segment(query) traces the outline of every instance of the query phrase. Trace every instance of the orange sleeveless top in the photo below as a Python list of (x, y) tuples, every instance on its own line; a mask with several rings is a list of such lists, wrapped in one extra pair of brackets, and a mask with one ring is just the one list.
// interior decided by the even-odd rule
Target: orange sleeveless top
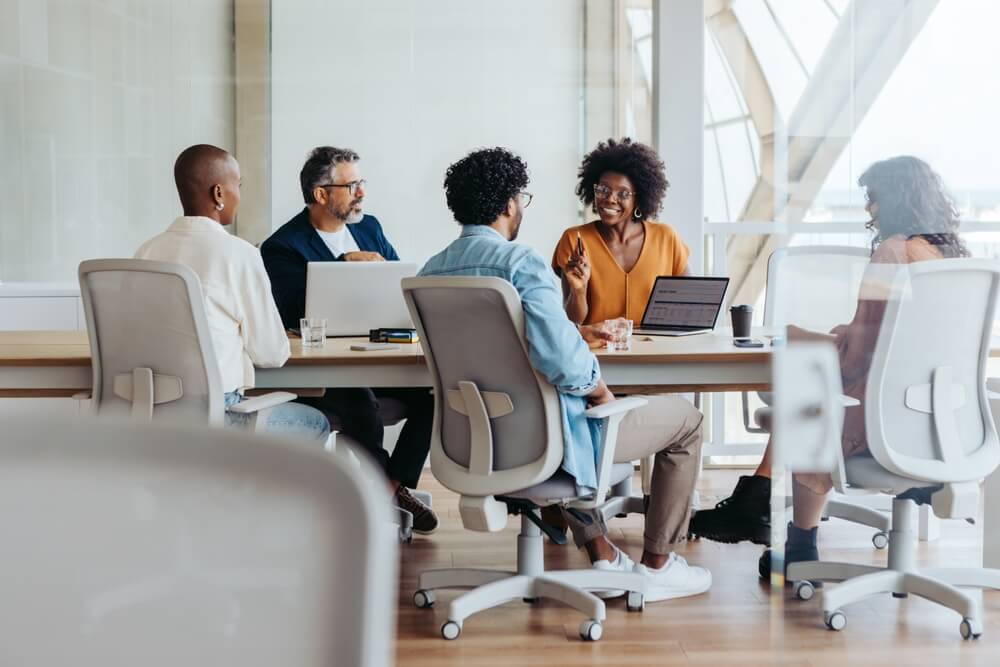
[(672, 226), (656, 222), (642, 222), (645, 228), (645, 238), (636, 264), (627, 274), (615, 260), (597, 229), (598, 221), (567, 229), (558, 242), (552, 260), (552, 269), (560, 276), (573, 250), (579, 231), (591, 268), (591, 276), (587, 290), (588, 314), (583, 324), (592, 324), (619, 317), (631, 319), (638, 327), (657, 276), (681, 274), (687, 266), (689, 251)]

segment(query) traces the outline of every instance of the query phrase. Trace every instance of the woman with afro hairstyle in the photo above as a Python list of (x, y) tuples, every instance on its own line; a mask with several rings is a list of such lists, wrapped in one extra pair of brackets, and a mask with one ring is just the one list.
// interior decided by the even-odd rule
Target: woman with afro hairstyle
[(650, 146), (626, 138), (602, 142), (584, 158), (578, 173), (577, 197), (599, 217), (594, 222), (566, 229), (556, 247), (552, 261), (553, 270), (562, 278), (565, 310), (570, 319), (579, 324), (590, 324), (621, 317), (635, 321), (640, 320), (657, 276), (688, 274), (688, 249), (673, 228), (655, 220), (668, 187), (663, 161)]
[[(845, 394), (859, 400), (860, 406), (846, 410), (842, 434), (842, 449), (845, 458), (867, 454), (864, 401), (869, 370), (887, 304), (887, 284), (898, 265), (930, 260), (968, 256), (969, 252), (959, 234), (958, 213), (940, 178), (927, 163), (913, 156), (899, 156), (874, 163), (860, 175), (858, 184), (866, 189), (866, 211), (870, 217), (867, 227), (872, 232), (871, 259), (862, 282), (855, 314), (850, 322), (836, 327), (829, 333), (816, 332), (789, 325), (786, 333), (789, 341), (829, 341), (838, 349)], [(747, 540), (761, 544), (768, 544), (771, 483), (770, 450), (768, 446), (761, 464), (752, 476), (741, 476), (732, 495), (719, 503), (714, 509), (697, 512), (691, 521), (690, 533), (710, 539), (730, 543)], [(817, 530), (828, 491), (833, 487), (830, 474), (796, 474), (793, 478), (793, 520), (788, 525), (784, 564), (818, 559)], [(762, 578), (769, 576), (771, 560), (769, 550), (759, 560), (758, 569)]]

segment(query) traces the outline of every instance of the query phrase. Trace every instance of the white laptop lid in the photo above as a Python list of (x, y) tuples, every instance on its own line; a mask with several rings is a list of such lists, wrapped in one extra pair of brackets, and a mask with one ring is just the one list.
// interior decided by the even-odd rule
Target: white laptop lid
[(656, 278), (639, 328), (652, 331), (659, 329), (682, 330), (701, 330), (714, 328), (725, 294), (729, 281), (728, 277), (664, 276)]
[(419, 267), (414, 263), (396, 262), (327, 262), (308, 262), (307, 272), (305, 316), (309, 318), (326, 318), (328, 336), (367, 336), (372, 328), (412, 328), (413, 324), (404, 300), (400, 284), (402, 279), (415, 276)]

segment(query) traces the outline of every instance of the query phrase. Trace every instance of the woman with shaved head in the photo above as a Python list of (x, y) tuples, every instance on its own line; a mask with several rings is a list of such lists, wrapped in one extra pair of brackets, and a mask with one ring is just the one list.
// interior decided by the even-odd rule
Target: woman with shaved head
[[(198, 275), (205, 295), (206, 314), (221, 372), (227, 407), (244, 400), (243, 391), (254, 386), (254, 366), (275, 367), (283, 365), (289, 356), (289, 343), (272, 297), (270, 283), (258, 250), (248, 242), (226, 232), (224, 226), (233, 223), (240, 201), (240, 168), (234, 157), (222, 148), (200, 143), (185, 149), (175, 161), (174, 176), (183, 212), (165, 231), (143, 244), (136, 253), (136, 258), (185, 264)], [(268, 410), (262, 426), (264, 430), (325, 442), (329, 432), (329, 423), (321, 411), (297, 403), (287, 403)], [(227, 413), (227, 426), (245, 427), (247, 416)]]

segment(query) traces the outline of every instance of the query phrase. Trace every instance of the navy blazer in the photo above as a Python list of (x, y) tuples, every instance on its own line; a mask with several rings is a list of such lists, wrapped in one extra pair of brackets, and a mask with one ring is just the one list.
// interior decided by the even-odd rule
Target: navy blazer
[[(261, 255), (271, 283), (273, 295), (285, 328), (299, 328), (299, 319), (304, 318), (307, 263), (314, 261), (343, 261), (343, 256), (335, 257), (309, 221), (308, 209), (304, 208), (301, 212), (273, 233), (261, 246)], [(378, 220), (371, 215), (364, 215), (361, 222), (346, 225), (360, 250), (380, 253), (386, 260), (399, 261), (397, 253), (385, 236)]]

